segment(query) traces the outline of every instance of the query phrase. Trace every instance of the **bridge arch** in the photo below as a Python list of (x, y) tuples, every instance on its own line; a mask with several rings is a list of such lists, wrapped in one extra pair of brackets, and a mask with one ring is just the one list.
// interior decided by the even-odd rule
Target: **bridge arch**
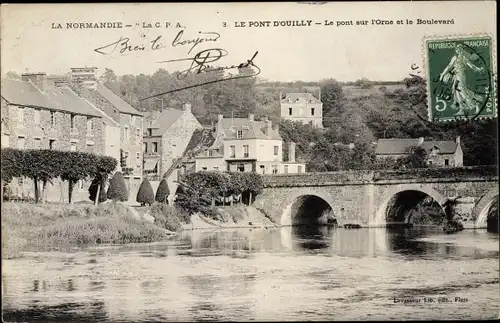
[(335, 206), (334, 198), (329, 194), (325, 192), (318, 190), (307, 189), (288, 195), (286, 199), (280, 203), (279, 210), (283, 210), (280, 219), (280, 224), (283, 226), (289, 226), (297, 223), (294, 223), (294, 216), (298, 208), (308, 201), (313, 203), (318, 207), (317, 211), (326, 211), (329, 209), (333, 211)]
[(472, 211), (473, 219), (475, 219), (475, 228), (486, 228), (487, 224), (487, 220), (490, 209), (499, 195), (499, 190), (497, 186), (483, 196), (479, 200), (474, 207)]
[(416, 191), (424, 194), (430, 197), (437, 202), (446, 215), (445, 206), (448, 198), (436, 190), (430, 187), (419, 184), (400, 184), (384, 192), (381, 199), (381, 203), (378, 207), (371, 222), (374, 226), (384, 225), (386, 222), (386, 217), (390, 207), (390, 202), (394, 200), (399, 195), (405, 192)]

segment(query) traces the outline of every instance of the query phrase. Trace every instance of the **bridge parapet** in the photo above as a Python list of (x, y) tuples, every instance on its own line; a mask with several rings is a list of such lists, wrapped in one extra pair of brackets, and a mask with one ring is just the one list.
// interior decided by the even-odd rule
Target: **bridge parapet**
[(325, 172), (311, 173), (287, 174), (263, 175), (264, 187), (297, 187), (339, 185), (354, 185), (384, 182), (389, 181), (416, 181), (420, 182), (437, 181), (459, 181), (475, 179), (488, 180), (498, 180), (498, 171), (497, 166), (474, 166), (472, 167), (446, 168), (427, 168), (421, 169), (391, 170), (374, 170)]

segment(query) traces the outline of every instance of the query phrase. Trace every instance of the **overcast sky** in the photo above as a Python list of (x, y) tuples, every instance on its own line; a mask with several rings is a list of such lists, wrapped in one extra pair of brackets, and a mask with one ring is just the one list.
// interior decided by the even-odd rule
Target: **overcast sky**
[[(423, 65), (423, 38), (431, 36), (483, 33), (489, 33), (496, 41), (496, 4), (492, 1), (450, 2), (446, 2), (354, 3), (333, 3), (318, 5), (287, 3), (222, 4), (115, 4), (15, 5), (1, 6), (1, 59), (2, 75), (8, 71), (23, 72), (45, 72), (49, 74), (65, 74), (72, 67), (96, 66), (101, 73), (105, 67), (113, 69), (117, 75), (127, 74), (152, 73), (161, 67), (171, 71), (188, 68), (189, 62), (158, 64), (158, 61), (191, 57), (200, 51), (210, 48), (222, 48), (229, 54), (217, 62), (228, 66), (244, 62), (258, 52), (254, 62), (261, 70), (260, 77), (273, 81), (315, 81), (326, 78), (350, 81), (365, 77), (374, 80), (400, 80), (409, 74), (411, 64)], [(139, 45), (160, 36), (167, 47), (154, 51), (148, 50), (125, 54), (115, 52), (109, 55), (98, 54), (94, 49), (113, 43), (123, 37), (129, 37), (131, 44)], [(184, 30), (183, 39), (196, 38), (199, 32), (215, 32), (221, 34), (217, 41), (198, 45), (188, 54), (190, 46), (171, 46), (171, 42), (180, 30)], [(239, 21), (271, 21), (271, 26), (275, 20), (313, 20), (311, 27), (255, 27), (235, 28), (234, 23)], [(115, 29), (66, 29), (67, 22), (120, 22), (134, 26), (129, 28)], [(163, 26), (167, 21), (174, 25), (179, 22), (185, 29), (167, 28), (142, 29), (137, 24), (160, 22)], [(371, 19), (392, 20), (414, 20), (414, 25), (371, 25)], [(416, 19), (454, 20), (454, 24), (438, 25), (416, 25)], [(336, 26), (338, 20), (354, 21), (369, 20), (369, 26)], [(52, 29), (52, 23), (61, 23), (65, 29)], [(324, 26), (324, 20), (334, 21), (332, 26)]]

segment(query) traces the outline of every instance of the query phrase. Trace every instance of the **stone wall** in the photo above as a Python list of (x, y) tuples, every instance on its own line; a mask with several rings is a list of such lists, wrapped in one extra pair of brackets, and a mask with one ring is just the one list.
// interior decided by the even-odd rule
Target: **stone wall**
[[(300, 196), (313, 195), (320, 197), (329, 204), (340, 223), (356, 223), (365, 226), (376, 226), (384, 224), (388, 203), (397, 194), (404, 191), (420, 191), (430, 196), (442, 206), (443, 210), (449, 209), (463, 221), (466, 226), (477, 226), (478, 202), (485, 196), (495, 197), (493, 190), (498, 191), (498, 176), (492, 176), (478, 177), (478, 174), (493, 174), (493, 169), (476, 167), (464, 170), (441, 172), (442, 178), (402, 178), (410, 176), (401, 173), (395, 174), (391, 179), (387, 172), (341, 172), (264, 176), (265, 187), (262, 193), (256, 198), (255, 206), (268, 211), (277, 223), (290, 224), (290, 207)], [(486, 205), (488, 200), (481, 203)]]

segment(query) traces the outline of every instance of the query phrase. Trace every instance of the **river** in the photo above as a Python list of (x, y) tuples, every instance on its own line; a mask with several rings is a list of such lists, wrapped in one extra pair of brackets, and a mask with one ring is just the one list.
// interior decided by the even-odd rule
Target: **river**
[(21, 258), (3, 261), (3, 317), (5, 321), (44, 321), (127, 322), (225, 320), (241, 321), (262, 320), (373, 320), (446, 319), (497, 319), (500, 312), (499, 279), (499, 235), (479, 230), (467, 230), (451, 235), (444, 235), (440, 229), (424, 228), (400, 229), (350, 229), (287, 227), (274, 229), (241, 229), (186, 232), (166, 242), (120, 246), (103, 246), (66, 250), (27, 253)]

